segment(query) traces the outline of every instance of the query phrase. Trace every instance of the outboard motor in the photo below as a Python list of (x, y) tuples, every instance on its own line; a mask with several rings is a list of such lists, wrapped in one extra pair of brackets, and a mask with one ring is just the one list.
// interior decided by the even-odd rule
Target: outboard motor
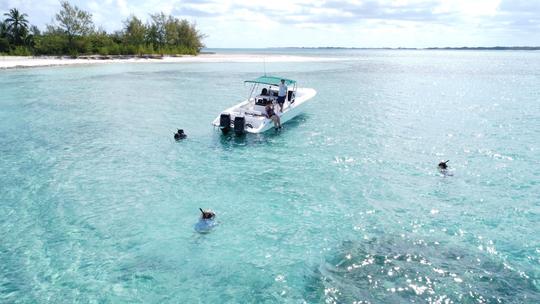
[(230, 130), (231, 124), (231, 118), (230, 114), (221, 114), (220, 117), (220, 128), (223, 133), (223, 134), (227, 134)]
[(240, 135), (244, 134), (245, 128), (245, 117), (235, 117), (234, 122), (234, 131), (236, 135)]
[(295, 102), (294, 101), (294, 91), (288, 91), (287, 94), (287, 100), (291, 103)]

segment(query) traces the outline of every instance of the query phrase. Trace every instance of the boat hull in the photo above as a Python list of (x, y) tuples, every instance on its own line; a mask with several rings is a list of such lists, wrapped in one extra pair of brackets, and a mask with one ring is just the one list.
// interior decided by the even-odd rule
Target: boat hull
[[(220, 116), (223, 114), (230, 115), (230, 120), (234, 121), (236, 117), (244, 117), (246, 126), (244, 132), (257, 134), (262, 133), (274, 128), (274, 124), (272, 120), (265, 117), (261, 109), (256, 110), (249, 107), (253, 101), (246, 100), (224, 111), (214, 120), (212, 124), (217, 127), (223, 128), (220, 124)], [(280, 118), (281, 124), (283, 124), (302, 113), (305, 107), (306, 102), (313, 98), (316, 94), (316, 90), (309, 88), (298, 88), (298, 95), (292, 103), (286, 102), (282, 113), (278, 112), (279, 107), (277, 104), (275, 107), (276, 112)], [(232, 130), (233, 126), (232, 125), (225, 129)]]

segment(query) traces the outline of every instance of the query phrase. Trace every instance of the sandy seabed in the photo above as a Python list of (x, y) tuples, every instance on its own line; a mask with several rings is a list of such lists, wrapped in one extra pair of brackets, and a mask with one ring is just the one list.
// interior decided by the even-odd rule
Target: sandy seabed
[(115, 58), (111, 59), (76, 59), (44, 56), (38, 57), (10, 56), (0, 56), (0, 69), (27, 68), (35, 67), (54, 66), (72, 65), (93, 64), (124, 63), (157, 63), (162, 62), (167, 63), (198, 62), (202, 63), (206, 62), (213, 63), (236, 62), (299, 62), (332, 61), (340, 60), (337, 58), (285, 55), (279, 55), (271, 54), (267, 55), (253, 54), (202, 54), (195, 56), (167, 57), (156, 59), (137, 58), (119, 59)]

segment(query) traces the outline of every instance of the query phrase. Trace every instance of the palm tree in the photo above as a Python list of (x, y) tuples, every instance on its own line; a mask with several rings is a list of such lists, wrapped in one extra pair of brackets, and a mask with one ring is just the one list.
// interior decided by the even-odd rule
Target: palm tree
[(9, 13), (3, 14), (8, 17), (4, 20), (9, 37), (13, 44), (18, 45), (22, 45), (26, 36), (28, 32), (28, 20), (25, 18), (29, 16), (25, 13), (21, 14), (15, 7), (9, 11)]

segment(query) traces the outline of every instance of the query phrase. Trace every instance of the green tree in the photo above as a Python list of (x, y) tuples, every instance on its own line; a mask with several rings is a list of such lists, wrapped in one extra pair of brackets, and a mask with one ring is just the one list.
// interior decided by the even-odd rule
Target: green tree
[(145, 24), (136, 16), (132, 16), (125, 20), (123, 30), (109, 33), (102, 29), (96, 30), (90, 13), (80, 9), (65, 0), (61, 0), (61, 9), (55, 16), (54, 24), (48, 25), (43, 33), (36, 26), (30, 26), (27, 14), (21, 13), (15, 8), (3, 15), (7, 16), (5, 21), (0, 20), (0, 53), (6, 53), (12, 55), (28, 55), (33, 53), (43, 55), (60, 55), (86, 53), (109, 55), (126, 54), (150, 54), (156, 52), (163, 54), (197, 54), (203, 46), (202, 40), (205, 36), (196, 29), (196, 25), (185, 20), (161, 13), (150, 15), (150, 21)]
[(189, 23), (187, 20), (183, 19), (181, 20), (177, 20), (176, 24), (179, 37), (178, 36), (179, 41), (178, 44), (184, 47), (189, 49), (194, 50), (198, 53), (204, 46), (201, 39), (204, 39), (205, 35), (201, 33), (196, 29), (196, 25), (193, 23)]
[(7, 34), (7, 26), (4, 22), (0, 20), (0, 38), (6, 38)]
[(61, 1), (61, 8), (60, 12), (56, 14), (55, 18), (58, 23), (56, 27), (57, 31), (62, 32), (67, 38), (70, 50), (74, 50), (76, 46), (75, 43), (76, 38), (91, 34), (94, 30), (94, 25), (92, 20), (92, 16), (90, 13), (80, 9), (76, 6), (72, 6), (68, 1)]
[(166, 53), (171, 54), (187, 53), (194, 54), (198, 53), (203, 46), (202, 39), (205, 37), (196, 28), (195, 24), (190, 23), (184, 19), (179, 19), (173, 16), (162, 13), (151, 15), (151, 22), (147, 25), (146, 38), (146, 44), (157, 50), (162, 54)]
[(119, 39), (116, 34), (107, 34), (105, 30), (99, 29), (93, 33), (86, 37), (86, 38), (91, 46), (90, 52), (94, 54), (109, 55), (118, 55), (122, 54), (121, 46), (118, 42)]
[(8, 52), (10, 48), (10, 46), (9, 42), (7, 38), (7, 27), (5, 23), (1, 21), (0, 22), (0, 53)]
[(38, 27), (33, 25), (31, 26), (30, 27), (29, 32), (25, 38), (24, 44), (29, 47), (32, 48), (34, 48), (35, 44), (35, 39), (41, 35), (41, 33)]
[(4, 14), (7, 17), (4, 22), (7, 32), (7, 37), (10, 42), (16, 46), (20, 46), (23, 45), (25, 40), (28, 33), (28, 25), (29, 27), (28, 20), (25, 18), (29, 16), (25, 13), (21, 14), (17, 8), (12, 8), (9, 12)]
[(149, 35), (148, 39), (155, 49), (156, 49), (163, 53), (163, 49), (166, 43), (166, 30), (167, 16), (163, 12), (156, 14), (150, 15), (151, 19), (151, 23), (149, 27)]
[(64, 55), (69, 52), (68, 47), (68, 42), (66, 36), (62, 34), (51, 31), (47, 31), (44, 35), (38, 36), (34, 38), (35, 42), (35, 52), (40, 55)]
[(7, 53), (10, 49), (10, 45), (7, 39), (5, 38), (0, 38), (0, 53)]
[(124, 23), (124, 42), (129, 45), (139, 46), (145, 44), (145, 38), (147, 30), (145, 26), (140, 19), (134, 16), (129, 17)]

